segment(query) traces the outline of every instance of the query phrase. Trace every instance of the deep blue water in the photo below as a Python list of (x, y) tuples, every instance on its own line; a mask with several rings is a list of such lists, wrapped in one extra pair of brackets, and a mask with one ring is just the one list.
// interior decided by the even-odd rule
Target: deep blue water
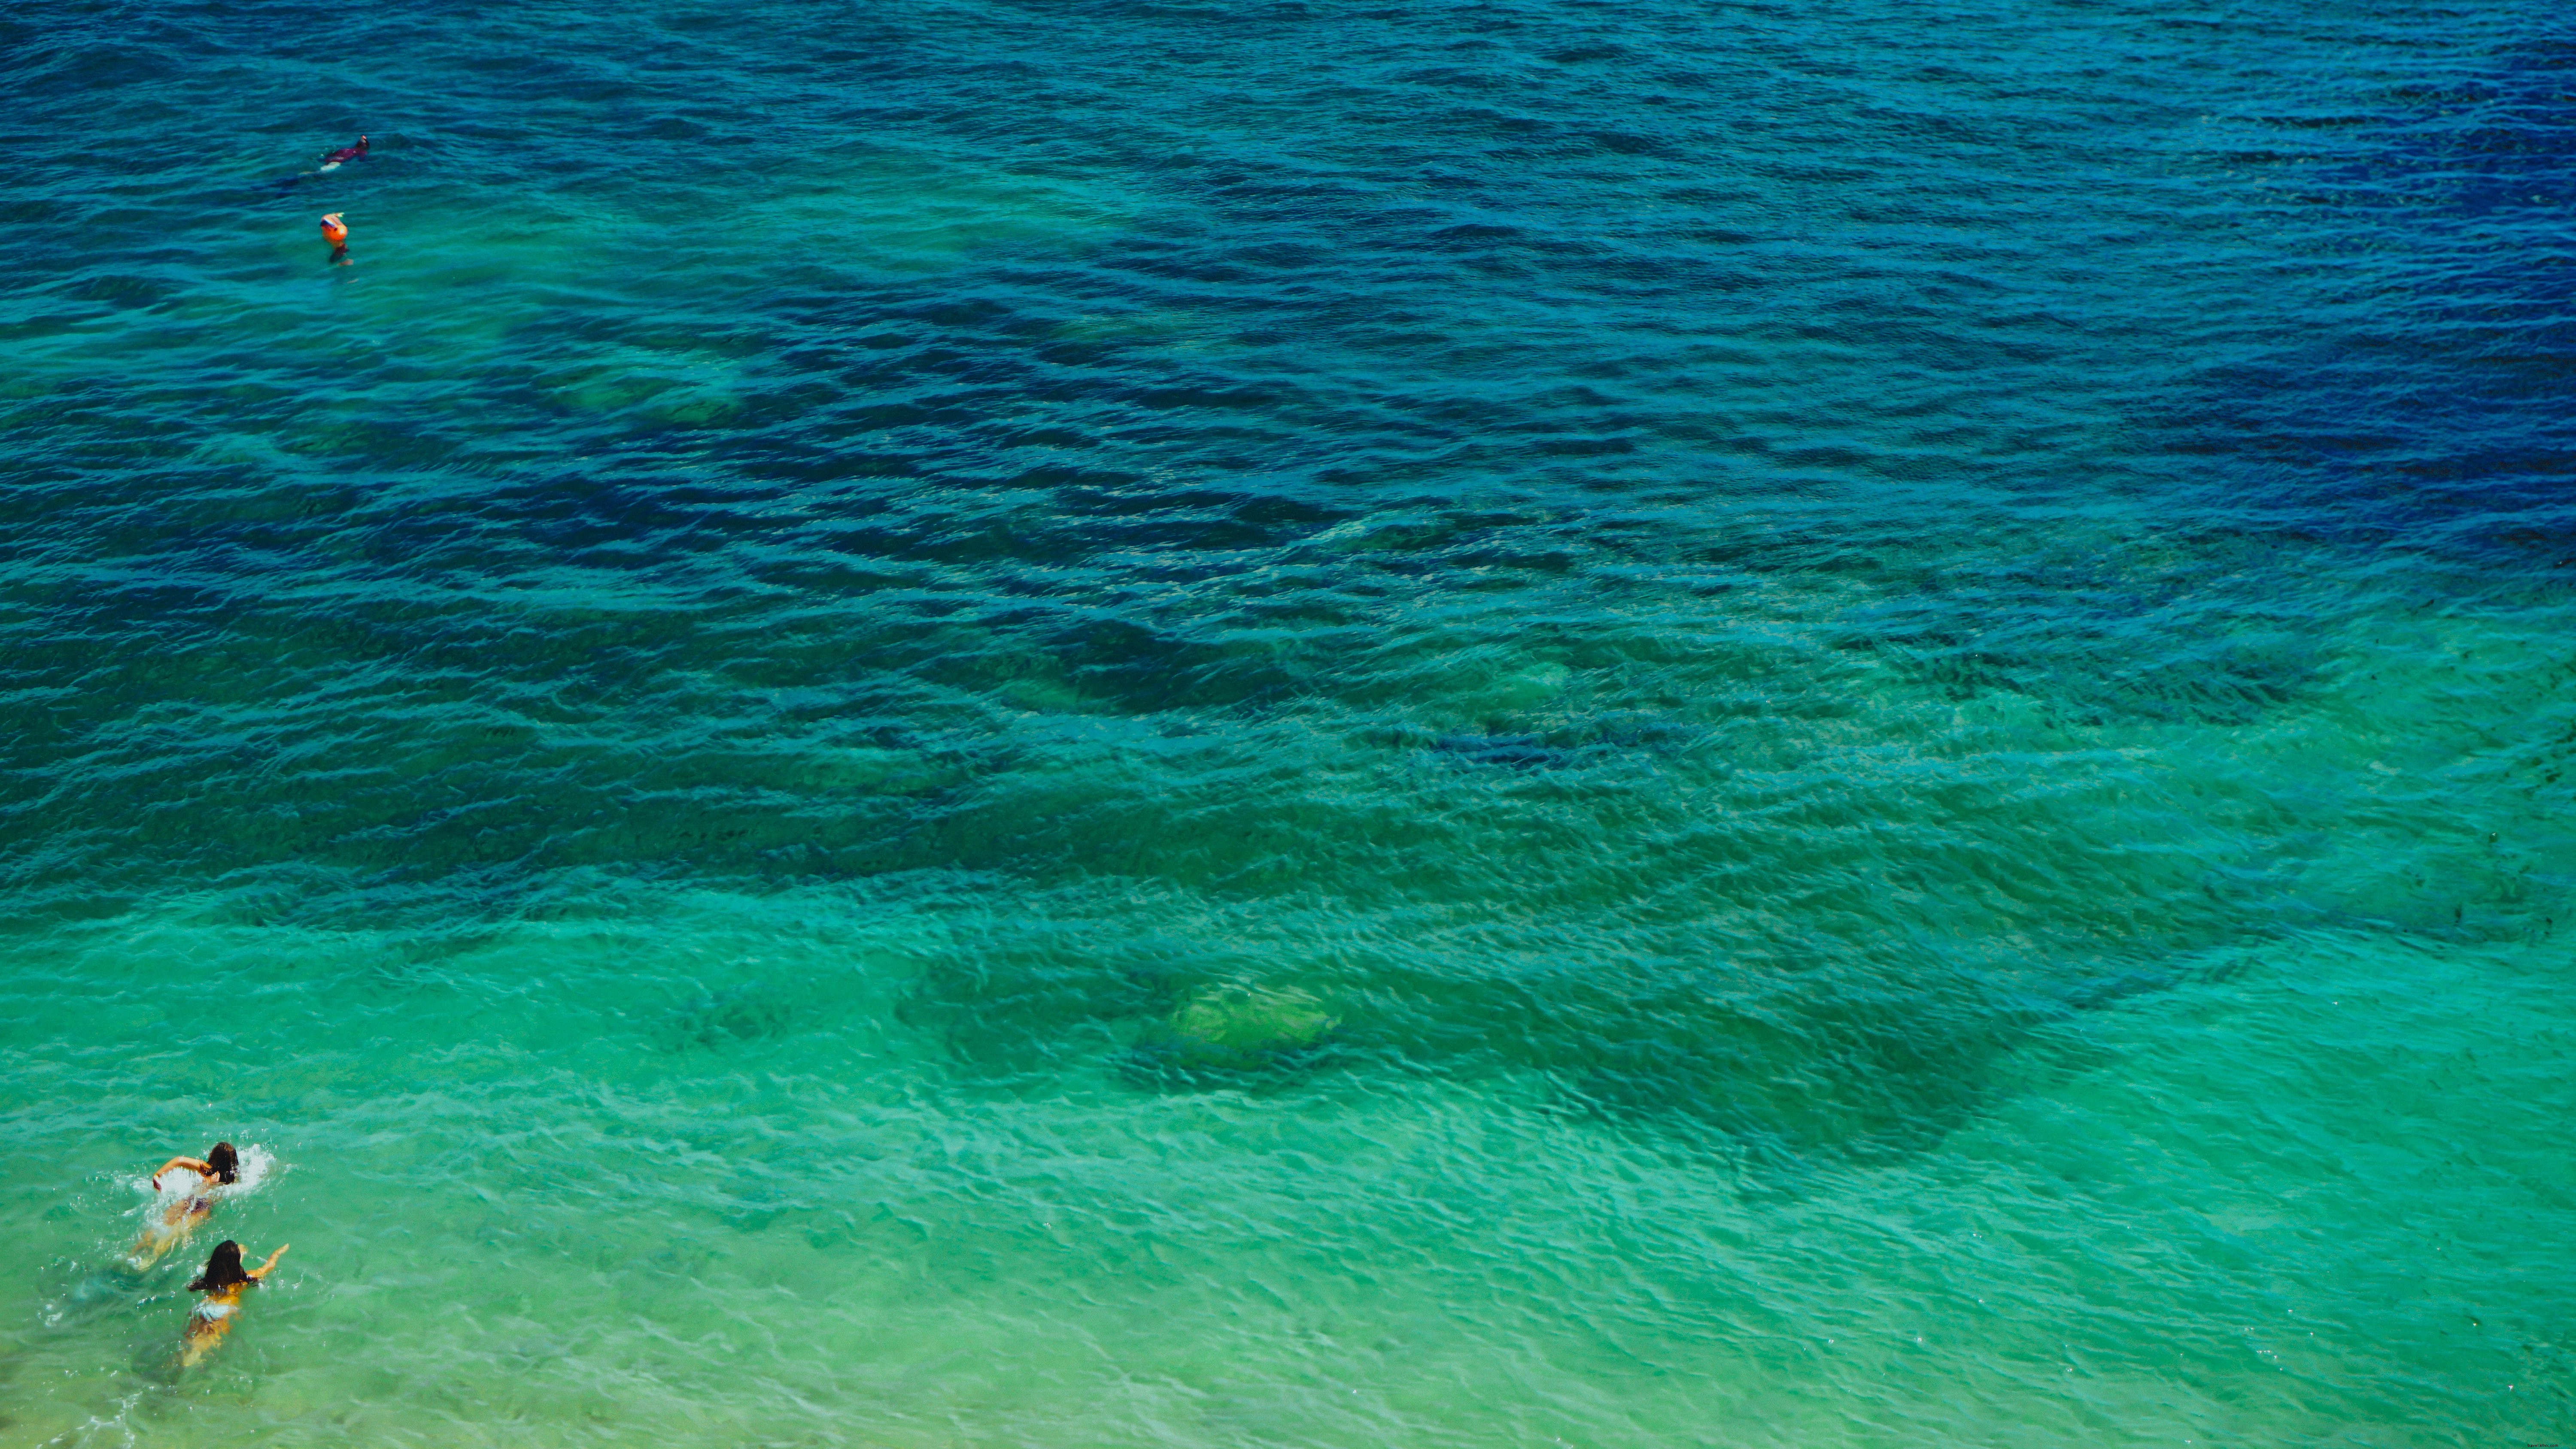
[[(0, 16), (0, 1105), (20, 1247), (0, 1276), (0, 1442), (945, 1444), (2547, 1444), (2576, 1431), (2569, 959), (2576, 741), (2576, 243), (2576, 28), (2551, 4), (1753, 4), (117, 5), (37, 2)], [(263, 1175), (168, 1259), (132, 1267), (153, 1165), (222, 1136), (259, 1148)], [(206, 1363), (173, 1365), (195, 1253), (220, 1235), (295, 1250)]]

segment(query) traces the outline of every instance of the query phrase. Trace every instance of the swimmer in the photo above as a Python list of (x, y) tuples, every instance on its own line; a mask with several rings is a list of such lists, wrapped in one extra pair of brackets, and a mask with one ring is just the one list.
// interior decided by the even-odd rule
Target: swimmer
[(320, 224), (323, 237), (332, 246), (331, 261), (346, 263), (349, 232), (341, 214), (336, 212), (322, 216)]
[(355, 144), (332, 151), (325, 156), (318, 170), (325, 172), (337, 169), (344, 162), (367, 158), (369, 146), (368, 136), (362, 134)]
[(195, 1189), (163, 1211), (159, 1223), (146, 1229), (127, 1257), (133, 1267), (148, 1268), (171, 1248), (184, 1241), (209, 1217), (222, 1187), (236, 1183), (239, 1176), (238, 1154), (230, 1142), (217, 1142), (204, 1160), (176, 1155), (152, 1174), (151, 1186), (157, 1194), (163, 1177), (177, 1169), (185, 1169), (197, 1175)]
[(226, 1240), (215, 1248), (199, 1277), (188, 1285), (188, 1291), (205, 1293), (207, 1297), (192, 1310), (184, 1335), (180, 1363), (192, 1367), (219, 1344), (237, 1315), (243, 1292), (264, 1280), (290, 1245), (280, 1245), (259, 1268), (244, 1271), (241, 1250), (236, 1241)]
[(367, 159), (369, 152), (369, 138), (362, 135), (354, 145), (343, 147), (328, 153), (316, 169), (278, 178), (269, 185), (281, 192), (294, 187), (306, 179), (335, 171), (348, 161)]

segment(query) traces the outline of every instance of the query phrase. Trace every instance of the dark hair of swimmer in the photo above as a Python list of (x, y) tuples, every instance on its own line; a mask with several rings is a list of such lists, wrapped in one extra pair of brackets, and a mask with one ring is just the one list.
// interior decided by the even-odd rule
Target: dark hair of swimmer
[(216, 1246), (199, 1277), (187, 1285), (187, 1291), (215, 1291), (238, 1284), (257, 1281), (243, 1268), (241, 1248), (236, 1241), (227, 1239)]
[(219, 1142), (208, 1152), (207, 1163), (213, 1168), (218, 1182), (227, 1184), (235, 1182), (238, 1176), (238, 1158), (234, 1147), (228, 1142)]

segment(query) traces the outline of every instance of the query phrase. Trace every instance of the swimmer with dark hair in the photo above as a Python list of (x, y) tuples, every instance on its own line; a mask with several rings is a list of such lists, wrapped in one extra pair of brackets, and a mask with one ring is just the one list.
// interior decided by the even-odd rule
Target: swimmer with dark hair
[(343, 213), (334, 212), (321, 217), (320, 226), (324, 238), (332, 247), (330, 260), (336, 263), (345, 263), (347, 258), (349, 231), (343, 219)]
[(163, 1176), (184, 1168), (199, 1178), (193, 1190), (162, 1212), (160, 1222), (146, 1229), (127, 1256), (130, 1264), (137, 1268), (149, 1267), (173, 1247), (185, 1241), (210, 1215), (222, 1188), (239, 1181), (238, 1154), (230, 1142), (217, 1142), (204, 1160), (176, 1155), (153, 1173), (150, 1185), (158, 1193)]
[(184, 1335), (180, 1363), (191, 1367), (212, 1351), (229, 1331), (247, 1289), (260, 1283), (272, 1270), (290, 1245), (281, 1245), (256, 1269), (244, 1270), (239, 1243), (227, 1239), (215, 1248), (199, 1277), (188, 1285), (188, 1290), (208, 1295), (192, 1310)]
[(296, 187), (302, 180), (338, 170), (346, 162), (367, 159), (369, 152), (369, 138), (363, 134), (354, 144), (333, 150), (324, 156), (316, 169), (278, 178), (271, 185), (280, 192)]

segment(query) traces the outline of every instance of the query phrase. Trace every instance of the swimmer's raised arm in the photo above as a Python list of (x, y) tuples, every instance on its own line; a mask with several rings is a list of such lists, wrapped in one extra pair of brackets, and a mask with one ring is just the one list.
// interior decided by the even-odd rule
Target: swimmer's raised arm
[(183, 1155), (174, 1157), (152, 1173), (151, 1182), (154, 1191), (158, 1190), (160, 1177), (177, 1168), (184, 1167), (204, 1177), (217, 1176), (217, 1169), (209, 1162)]
[(282, 1245), (269, 1255), (260, 1267), (250, 1270), (247, 1275), (252, 1280), (262, 1280), (271, 1271), (290, 1245)]

